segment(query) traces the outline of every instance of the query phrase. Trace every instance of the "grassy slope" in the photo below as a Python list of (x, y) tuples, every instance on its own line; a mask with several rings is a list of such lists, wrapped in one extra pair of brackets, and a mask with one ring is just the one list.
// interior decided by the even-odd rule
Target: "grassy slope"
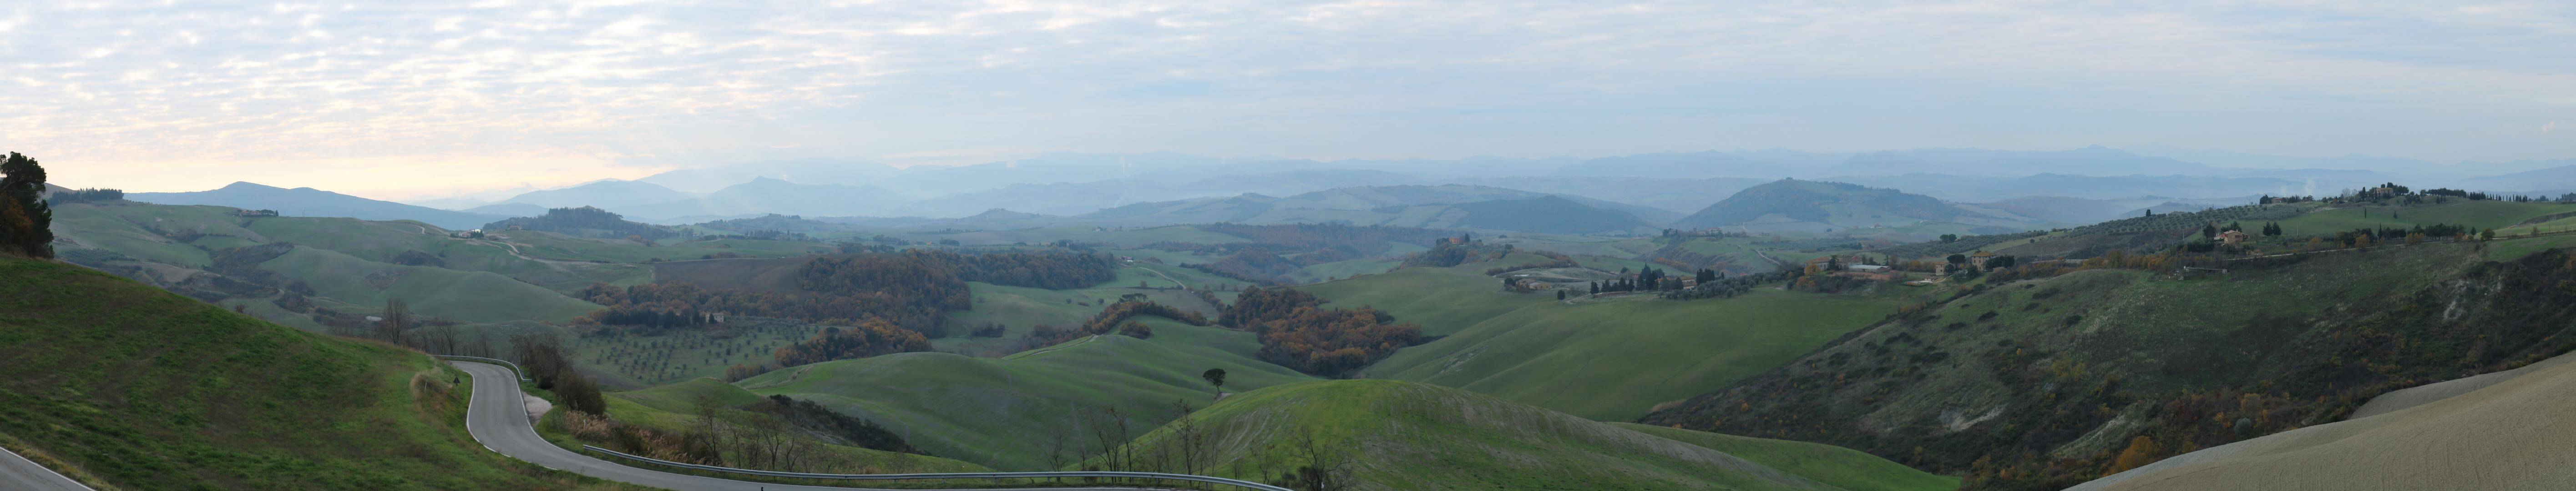
[[(761, 416), (736, 408), (750, 404), (768, 404), (764, 397), (714, 379), (700, 378), (652, 388), (607, 394), (610, 417), (621, 421), (671, 432), (683, 432), (694, 425), (697, 401), (702, 397), (719, 404), (718, 418), (730, 424), (748, 424), (747, 420)], [(843, 457), (841, 461), (878, 472), (977, 472), (990, 470), (982, 466), (956, 460), (838, 445), (823, 447)]]
[(1554, 301), (1552, 294), (1504, 294), (1497, 279), (1483, 274), (1485, 269), (1498, 265), (1511, 265), (1547, 261), (1543, 257), (1526, 254), (1514, 254), (1500, 260), (1441, 268), (1422, 267), (1404, 268), (1385, 273), (1304, 286), (1296, 288), (1329, 300), (1329, 307), (1344, 308), (1372, 307), (1393, 314), (1399, 322), (1419, 324), (1427, 335), (1445, 335), (1462, 331), (1479, 322), (1534, 304)]
[(1616, 426), (1655, 436), (1709, 448), (1844, 489), (1856, 491), (1898, 491), (1902, 490), (1945, 491), (1959, 488), (1960, 478), (1927, 473), (1856, 450), (1814, 443), (1746, 437), (1630, 423), (1610, 423)]
[[(1240, 281), (1216, 277), (1194, 270), (1164, 265), (1145, 264), (1115, 269), (1117, 278), (1088, 288), (1060, 290), (996, 285), (978, 282), (968, 282), (974, 301), (970, 310), (947, 313), (959, 335), (933, 340), (943, 350), (970, 352), (994, 346), (1026, 333), (1038, 323), (1064, 327), (1078, 325), (1101, 310), (1104, 301), (1113, 301), (1125, 294), (1144, 293), (1154, 302), (1193, 310), (1214, 319), (1217, 306), (1206, 305), (1194, 295), (1174, 288), (1183, 283), (1192, 288), (1203, 288), (1216, 283), (1243, 285)], [(962, 335), (965, 330), (988, 322), (999, 322), (1008, 328), (1003, 338), (969, 338)], [(1221, 300), (1230, 299), (1235, 292), (1215, 292)], [(1070, 304), (1066, 300), (1087, 302), (1091, 305)], [(1140, 282), (1149, 288), (1135, 288)]]
[[(406, 266), (369, 261), (333, 251), (300, 247), (261, 266), (291, 278), (305, 279), (320, 295), (354, 305), (382, 305), (389, 299), (404, 299), (413, 311), (426, 315), (476, 322), (491, 322), (528, 319), (563, 320), (593, 311), (601, 307), (490, 272), (469, 272), (419, 266)], [(400, 278), (381, 290), (369, 285), (367, 275), (400, 272)]]
[[(1217, 465), (1201, 471), (1215, 475), (1262, 480), (1315, 460), (1298, 456), (1310, 436), (1316, 448), (1341, 455), (1336, 466), (1367, 489), (1830, 489), (1808, 479), (1713, 450), (1457, 389), (1399, 381), (1343, 380), (1279, 386), (1240, 394), (1191, 415), (1193, 424), (1209, 437)], [(1173, 454), (1176, 427), (1167, 425), (1129, 444), (1138, 455)], [(1884, 467), (1873, 462), (1866, 470), (1880, 473)]]
[[(2289, 236), (2307, 236), (2383, 226), (2407, 227), (2443, 223), (2472, 226), (2482, 229), (2505, 227), (2531, 219), (2559, 213), (2576, 212), (2576, 206), (2548, 203), (2522, 203), (2489, 200), (2483, 201), (2454, 200), (2437, 205), (2345, 207), (2315, 211), (2278, 222)], [(2257, 229), (2256, 224), (2246, 224), (2249, 230)]]
[(865, 417), (906, 435), (910, 442), (932, 454), (1005, 469), (1047, 468), (1046, 447), (1051, 435), (1062, 432), (1071, 440), (1076, 408), (1116, 407), (1131, 418), (1132, 431), (1140, 433), (1169, 417), (1175, 400), (1206, 401), (1213, 392), (1198, 375), (1211, 367), (1229, 371), (1227, 390), (1243, 390), (1312, 379), (1287, 369), (1252, 359), (1257, 343), (1250, 334), (1147, 318), (1157, 335), (1147, 341), (1112, 334), (1001, 358), (974, 358), (944, 353), (908, 353), (793, 367), (745, 380), (738, 384), (758, 394), (782, 394), (811, 399), (848, 414)]
[[(389, 262), (402, 253), (416, 251), (439, 257), (445, 269), (492, 272), (565, 293), (598, 282), (633, 284), (650, 281), (650, 268), (627, 264), (550, 264), (515, 256), (495, 243), (446, 238), (442, 229), (408, 221), (379, 222), (342, 218), (304, 217), (243, 218), (228, 216), (229, 207), (117, 203), (64, 205), (56, 211), (56, 231), (86, 244), (152, 262), (202, 268), (210, 262), (207, 251), (284, 241), (372, 261)], [(183, 244), (150, 231), (196, 231), (211, 234)], [(644, 249), (641, 245), (628, 244), (617, 247)]]
[[(2005, 285), (1948, 304), (1920, 319), (1880, 326), (1725, 389), (1644, 418), (1645, 422), (1839, 444), (1931, 468), (1962, 469), (1982, 454), (2007, 462), (2022, 448), (2050, 456), (2107, 459), (2136, 429), (2106, 423), (2106, 419), (2150, 420), (2165, 414), (2161, 401), (2138, 404), (2103, 402), (2099, 387), (2116, 384), (2118, 397), (2145, 402), (2223, 388), (2301, 394), (2316, 387), (2265, 388), (2277, 381), (2339, 373), (2367, 381), (2366, 373), (2422, 365), (2423, 360), (2383, 359), (2340, 343), (2377, 339), (2389, 326), (2428, 311), (2406, 295), (2435, 288), (2484, 259), (2471, 245), (2432, 244), (2367, 252), (2319, 255), (2306, 262), (2187, 281), (2155, 281), (2149, 272), (2099, 269)], [(2330, 363), (2333, 349), (2351, 349), (2372, 368), (2341, 373)], [(2447, 354), (2480, 338), (2465, 335), (2400, 351)], [(2255, 431), (2308, 423), (2266, 419)], [(2375, 309), (2395, 309), (2395, 316), (2374, 316)]]
[(1570, 305), (1554, 302), (1537, 303), (1478, 323), (1444, 339), (1403, 350), (1366, 370), (1370, 377), (1417, 381), (1464, 388), (1593, 419), (1628, 420), (1644, 414), (1654, 405), (1704, 393), (1788, 361), (1836, 337), (1894, 313), (1899, 302), (1893, 300), (1777, 291), (1765, 288), (1737, 298), (1682, 301), (1642, 300)]
[(419, 354), (376, 344), (334, 339), (266, 323), (141, 284), (65, 264), (0, 257), (0, 370), (11, 375), (0, 378), (0, 433), (118, 487), (130, 489), (443, 489), (560, 487), (571, 481), (532, 468), (481, 450), (463, 431), (464, 387), (449, 384), (461, 374)]

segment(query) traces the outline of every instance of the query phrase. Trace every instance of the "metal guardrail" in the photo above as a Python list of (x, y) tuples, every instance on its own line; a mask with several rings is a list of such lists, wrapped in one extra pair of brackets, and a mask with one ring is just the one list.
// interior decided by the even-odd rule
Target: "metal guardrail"
[(491, 358), (456, 355), (432, 355), (439, 358), (484, 362), (501, 364), (510, 367), (517, 374), (520, 381), (525, 382), (534, 381), (527, 375), (526, 371), (514, 363), (504, 360)]
[(583, 449), (633, 460), (688, 469), (775, 477), (848, 480), (963, 479), (1040, 478), (1144, 478), (1189, 481), (1236, 486), (1265, 491), (1295, 491), (1287, 488), (1248, 481), (1199, 475), (1140, 472), (1088, 471), (956, 473), (872, 474), (824, 474), (753, 470), (682, 463), (629, 454), (585, 444)]

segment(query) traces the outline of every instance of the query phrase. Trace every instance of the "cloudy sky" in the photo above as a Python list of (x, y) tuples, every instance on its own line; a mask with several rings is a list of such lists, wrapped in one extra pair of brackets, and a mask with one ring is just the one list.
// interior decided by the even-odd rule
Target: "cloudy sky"
[(58, 183), (157, 191), (205, 189), (240, 180), (398, 198), (488, 188), (643, 176), (663, 169), (774, 158), (862, 156), (899, 164), (973, 163), (1049, 151), (1194, 153), (1312, 158), (1598, 155), (1767, 147), (1833, 151), (1936, 147), (2044, 149), (2148, 143), (2309, 156), (2365, 153), (2447, 161), (2576, 158), (2576, 2), (2153, 2), (2153, 9), (2094, 2), (1896, 2), (1200, 1), (482, 2), (458, 7), (343, 3), (40, 1), (0, 3), (0, 148), (43, 159)]

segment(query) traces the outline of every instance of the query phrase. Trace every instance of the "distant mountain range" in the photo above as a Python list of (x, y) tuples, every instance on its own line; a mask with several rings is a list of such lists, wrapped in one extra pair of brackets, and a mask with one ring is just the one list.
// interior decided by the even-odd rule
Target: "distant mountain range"
[(1455, 185), (1427, 186), (1409, 185), (1338, 188), (1280, 198), (1257, 194), (1132, 204), (1074, 217), (1098, 223), (1124, 225), (1149, 225), (1222, 222), (1257, 224), (1288, 223), (1339, 223), (1444, 228), (1466, 227), (1556, 233), (1598, 233), (1652, 228), (1679, 215), (1670, 211), (1581, 197), (1481, 186)]
[[(1449, 226), (1475, 213), (1456, 205), (1555, 196), (1581, 206), (1619, 212), (1650, 228), (1674, 223), (1685, 215), (1704, 214), (1742, 191), (1786, 178), (1885, 188), (1960, 205), (1965, 220), (2003, 220), (1997, 224), (2080, 223), (2111, 211), (2235, 205), (2262, 195), (2325, 195), (2387, 182), (2512, 193), (2558, 194), (2576, 189), (2576, 160), (2446, 164), (2376, 156), (2305, 158), (2144, 145), (2121, 149), (2098, 146), (2052, 151), (1925, 149), (1820, 154), (1780, 149), (1653, 153), (1595, 158), (1552, 157), (1318, 161), (1261, 157), (1219, 158), (1164, 152), (1125, 155), (1062, 153), (966, 166), (897, 168), (855, 159), (779, 160), (671, 171), (635, 180), (602, 180), (569, 187), (425, 200), (444, 210), (373, 200), (303, 188), (289, 190), (246, 183), (194, 193), (132, 193), (137, 201), (280, 209), (283, 213), (419, 220), (444, 227), (470, 227), (500, 218), (537, 215), (554, 208), (594, 206), (647, 223), (675, 224), (776, 214), (915, 224), (956, 223), (975, 216), (981, 224), (1097, 222), (1110, 224), (1311, 221)], [(987, 210), (1009, 209), (1031, 216), (996, 220)], [(1883, 220), (1934, 220), (1875, 212)], [(1609, 220), (1609, 228), (1630, 227), (1627, 220)], [(2476, 176), (2487, 169), (2512, 173)]]
[(1796, 231), (1819, 232), (1860, 227), (1908, 226), (1931, 222), (1954, 223), (1975, 226), (2025, 226), (2035, 224), (2041, 220), (2010, 214), (1991, 214), (1921, 195), (1845, 183), (1785, 179), (1747, 189), (1671, 224), (1679, 229), (1740, 228), (1759, 231)]
[(179, 205), (215, 205), (249, 209), (271, 209), (290, 216), (313, 216), (346, 217), (370, 220), (415, 220), (446, 229), (471, 229), (507, 216), (444, 210), (393, 202), (374, 200), (310, 188), (287, 189), (246, 182), (237, 182), (221, 188), (206, 191), (159, 193), (125, 193), (126, 200), (149, 203)]

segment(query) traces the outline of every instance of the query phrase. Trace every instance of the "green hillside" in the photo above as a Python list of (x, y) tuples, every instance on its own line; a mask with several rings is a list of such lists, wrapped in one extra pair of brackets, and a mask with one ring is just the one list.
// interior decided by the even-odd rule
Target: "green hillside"
[[(1344, 380), (1285, 385), (1239, 394), (1191, 415), (1188, 427), (1207, 442), (1198, 448), (1209, 456), (1199, 471), (1220, 476), (1266, 480), (1300, 467), (1322, 467), (1361, 489), (1946, 489), (1943, 477), (1914, 472), (1907, 476), (1900, 466), (1853, 452), (1828, 454), (1821, 460), (1785, 441), (1773, 446), (1741, 445), (1776, 461), (1799, 464), (1794, 472), (1719, 451), (1716, 446), (1669, 440), (1618, 425), (1600, 423), (1461, 390), (1409, 382), (1378, 380)], [(1127, 448), (1157, 470), (1180, 471), (1178, 455), (1186, 455), (1181, 424), (1167, 425), (1130, 443)], [(1839, 488), (1828, 484), (1828, 478), (1877, 486)]]
[[(708, 377), (640, 390), (605, 394), (609, 416), (619, 421), (672, 433), (684, 433), (695, 426), (697, 407), (701, 399), (716, 403), (719, 424), (732, 426), (735, 431), (759, 431), (757, 420), (771, 417), (743, 409), (747, 405), (769, 403), (765, 397)], [(990, 470), (982, 466), (956, 460), (843, 445), (828, 445), (821, 448), (838, 456), (836, 460), (851, 468), (844, 472), (873, 472), (896, 473), (923, 472), (981, 472)]]
[[(2506, 201), (2453, 199), (2443, 203), (2394, 206), (2372, 205), (2348, 205), (2314, 211), (2291, 218), (2278, 221), (2288, 236), (2324, 235), (2342, 231), (2382, 227), (2408, 228), (2417, 225), (2449, 224), (2464, 225), (2481, 229), (2497, 229), (2560, 218), (2562, 214), (2576, 213), (2576, 206), (2556, 203), (2525, 203)], [(2248, 224), (2248, 230), (2255, 230), (2255, 226)], [(2509, 233), (2515, 230), (2503, 230), (2498, 233)]]
[(120, 489), (516, 489), (583, 487), (572, 478), (486, 452), (462, 428), (467, 388), (455, 383), (463, 374), (418, 353), (380, 344), (331, 338), (270, 324), (128, 280), (66, 264), (0, 257), (0, 368), (12, 375), (0, 378), (0, 441), (33, 457), (69, 464), (70, 474)]
[(1172, 416), (1172, 403), (1185, 400), (1203, 403), (1215, 395), (1199, 373), (1214, 367), (1228, 371), (1227, 391), (1241, 391), (1313, 378), (1251, 357), (1258, 344), (1249, 333), (1195, 326), (1157, 318), (1143, 318), (1155, 333), (1149, 340), (1109, 334), (999, 358), (976, 358), (946, 353), (906, 353), (791, 367), (741, 381), (737, 385), (761, 395), (778, 394), (813, 400), (845, 414), (867, 418), (902, 434), (927, 453), (1003, 469), (1021, 470), (1049, 468), (1049, 443), (1058, 436), (1077, 443), (1088, 436), (1071, 433), (1076, 424), (1092, 424), (1076, 413), (1115, 407), (1128, 422), (1131, 432), (1140, 434)]
[(1504, 292), (1495, 278), (1482, 273), (1493, 266), (1545, 262), (1547, 258), (1532, 254), (1513, 254), (1498, 260), (1447, 267), (1412, 267), (1354, 278), (1296, 287), (1301, 290), (1326, 299), (1333, 308), (1372, 307), (1396, 316), (1397, 321), (1422, 325), (1424, 334), (1436, 336), (1456, 333), (1485, 320), (1534, 304), (1555, 301), (1550, 294), (1516, 294)]
[(1767, 288), (1730, 299), (1616, 301), (1577, 305), (1549, 302), (1530, 305), (1475, 324), (1440, 340), (1403, 350), (1365, 370), (1366, 376), (1453, 386), (1592, 419), (1625, 420), (1636, 418), (1655, 406), (1713, 390), (1784, 363), (1854, 329), (1861, 328), (1897, 311), (1897, 300), (1781, 291)]
[(1653, 225), (1628, 213), (1589, 206), (1559, 196), (1542, 196), (1531, 198), (1462, 203), (1449, 206), (1465, 214), (1452, 222), (1459, 227), (1575, 234), (1621, 231)]
[(1792, 227), (1784, 230), (1799, 230), (1880, 225), (1899, 226), (1930, 222), (1954, 222), (1972, 224), (1998, 223), (2004, 220), (1958, 207), (1927, 196), (1841, 183), (1784, 179), (1746, 189), (1673, 223), (1674, 228), (1696, 228), (1759, 226), (1766, 228)]
[(2389, 390), (2531, 360), (2576, 348), (2576, 303), (2568, 302), (2570, 258), (2560, 251), (2541, 251), (2502, 263), (2487, 262), (2486, 244), (2434, 244), (2231, 263), (2227, 274), (2178, 281), (2147, 271), (2102, 268), (1984, 287), (1936, 309), (1895, 318), (1754, 377), (1640, 419), (1643, 423), (1843, 445), (1935, 471), (1966, 473), (1972, 488), (2055, 489), (2101, 476), (2135, 436), (2162, 442), (2151, 458), (2340, 419), (2361, 402)]
[(1946, 491), (1956, 489), (1961, 481), (1956, 477), (1931, 474), (1859, 451), (1824, 444), (1737, 436), (1631, 423), (1610, 423), (1616, 426), (1659, 437), (1705, 447), (1840, 488), (1854, 491), (1875, 490), (1893, 491), (1904, 490)]
[(369, 261), (332, 251), (301, 247), (260, 266), (291, 278), (305, 279), (321, 297), (357, 306), (382, 306), (390, 299), (402, 299), (420, 314), (473, 322), (495, 322), (513, 320), (563, 320), (597, 310), (599, 306), (493, 273), (459, 271), (423, 266), (407, 266)]

